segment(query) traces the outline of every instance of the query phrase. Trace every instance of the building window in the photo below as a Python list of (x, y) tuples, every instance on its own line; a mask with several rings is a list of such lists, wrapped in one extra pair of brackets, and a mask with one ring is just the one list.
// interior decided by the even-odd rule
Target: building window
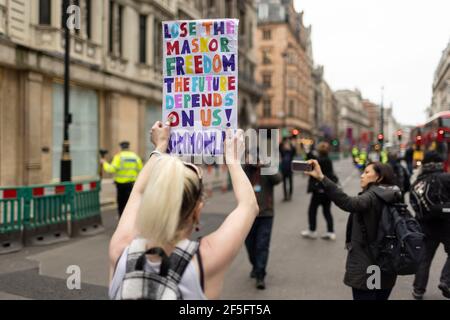
[(270, 54), (270, 50), (268, 49), (263, 49), (263, 64), (268, 65), (266, 64), (271, 64)]
[(271, 38), (271, 30), (269, 29), (265, 29), (267, 30), (263, 30), (263, 39), (266, 40), (270, 40)]
[(154, 20), (154, 24), (153, 28), (154, 32), (153, 33), (154, 37), (153, 41), (154, 45), (154, 63), (155, 67), (161, 69), (162, 53), (162, 23), (160, 19), (156, 18)]
[(140, 48), (139, 53), (139, 62), (142, 64), (147, 64), (147, 16), (145, 15), (140, 15), (139, 20), (139, 44)]
[(271, 83), (272, 78), (271, 74), (267, 73), (263, 74), (262, 78), (263, 82), (263, 86), (267, 88), (271, 87), (272, 84)]
[(289, 116), (294, 116), (294, 112), (295, 104), (293, 100), (290, 100), (289, 103), (289, 107), (288, 112)]
[(290, 75), (288, 75), (288, 88), (291, 89), (295, 89), (297, 85), (297, 81), (296, 76)]
[[(71, 0), (72, 5), (74, 5), (79, 8), (81, 9), (80, 4), (80, 0)], [(81, 30), (77, 28), (75, 28), (75, 34), (79, 36), (80, 34), (80, 32)]]
[[(94, 90), (71, 87), (70, 98), (70, 112), (72, 115), (72, 123), (69, 128), (71, 140), (72, 176), (84, 179), (89, 179), (97, 177), (98, 173), (98, 160), (99, 142), (98, 138), (99, 126), (99, 102), (97, 94)], [(52, 110), (53, 132), (53, 157), (52, 161), (53, 165), (53, 180), (58, 181), (60, 177), (60, 168), (61, 152), (63, 141), (64, 111), (64, 87), (60, 84), (53, 84), (52, 96), (53, 112)]]
[(42, 25), (51, 25), (51, 0), (40, 0), (39, 3), (39, 24)]
[(109, 10), (109, 53), (114, 56), (122, 56), (123, 52), (122, 42), (123, 32), (123, 15), (124, 7), (111, 0)]
[(246, 14), (244, 9), (240, 9), (239, 12), (239, 18), (240, 22), (239, 23), (240, 35), (245, 35), (246, 31)]
[(86, 15), (85, 17), (86, 31), (86, 35), (88, 39), (92, 39), (92, 0), (85, 0), (85, 11)]
[(266, 118), (270, 118), (271, 116), (271, 100), (269, 99), (265, 99), (263, 102), (263, 117)]
[(289, 52), (288, 55), (288, 64), (296, 64), (296, 54), (293, 52)]
[(253, 63), (249, 63), (249, 77), (252, 82), (254, 80), (255, 70), (255, 65)]
[(260, 3), (258, 7), (258, 16), (259, 20), (266, 20), (268, 18), (269, 14), (269, 5), (265, 3)]

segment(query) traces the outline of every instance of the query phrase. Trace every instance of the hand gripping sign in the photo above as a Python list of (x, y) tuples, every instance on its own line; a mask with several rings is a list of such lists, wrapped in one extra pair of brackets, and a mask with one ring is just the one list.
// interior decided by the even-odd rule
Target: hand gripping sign
[(223, 155), (223, 143), (226, 129), (237, 129), (238, 113), (238, 27), (239, 21), (232, 19), (213, 20), (171, 21), (162, 23), (163, 45), (163, 122), (169, 121), (172, 126), (169, 150), (172, 154), (189, 155)]

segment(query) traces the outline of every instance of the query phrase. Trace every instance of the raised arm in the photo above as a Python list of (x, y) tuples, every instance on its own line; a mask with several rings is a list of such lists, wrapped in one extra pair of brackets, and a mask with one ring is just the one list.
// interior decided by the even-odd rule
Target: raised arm
[(328, 177), (324, 177), (322, 181), (325, 191), (327, 195), (338, 207), (344, 211), (357, 213), (358, 212), (366, 212), (372, 205), (373, 194), (367, 192), (360, 195), (352, 197), (347, 195), (339, 186), (330, 179)]
[[(137, 235), (137, 231), (135, 227), (136, 216), (141, 202), (142, 196), (145, 190), (151, 169), (156, 160), (155, 157), (151, 157), (140, 173), (134, 186), (117, 228), (110, 242), (109, 252), (110, 262), (110, 277), (112, 277), (116, 263), (123, 251)], [(164, 126), (161, 122), (157, 122), (152, 128), (151, 139), (156, 148), (155, 150), (165, 154), (167, 149), (170, 132), (170, 127)]]
[(226, 154), (227, 164), (231, 178), (234, 192), (237, 202), (237, 206), (228, 216), (218, 230), (202, 239), (200, 250), (203, 256), (206, 282), (214, 282), (221, 288), (225, 272), (241, 248), (248, 234), (259, 211), (256, 198), (251, 184), (240, 164), (239, 154), (243, 151), (244, 144), (242, 132), (238, 132), (236, 136), (226, 138)]
[(312, 172), (306, 172), (304, 173), (320, 181), (323, 185), (326, 193), (329, 198), (340, 208), (345, 211), (350, 212), (365, 212), (372, 206), (372, 202), (373, 196), (371, 193), (364, 193), (361, 195), (353, 197), (348, 196), (339, 186), (324, 175), (319, 164), (317, 160), (310, 160), (309, 163), (313, 164), (314, 168)]

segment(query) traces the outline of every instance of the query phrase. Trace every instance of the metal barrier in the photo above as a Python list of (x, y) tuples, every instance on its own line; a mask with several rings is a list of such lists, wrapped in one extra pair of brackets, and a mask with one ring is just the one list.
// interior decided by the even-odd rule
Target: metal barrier
[(34, 186), (29, 187), (28, 194), (24, 201), (29, 202), (29, 210), (26, 211), (24, 222), (24, 239), (25, 245), (45, 245), (69, 240), (68, 220), (70, 193), (70, 183), (56, 185)]
[(24, 200), (23, 194), (25, 190), (22, 188), (0, 188), (0, 254), (8, 253), (18, 251), (23, 248), (23, 240), (22, 235), (24, 211)]
[(33, 186), (0, 188), (0, 254), (18, 251), (25, 245), (44, 245), (69, 240), (69, 236), (92, 235), (103, 231), (100, 207), (100, 181), (91, 181), (84, 183), (66, 183), (51, 185), (39, 185)]
[(101, 185), (99, 181), (92, 182), (78, 183), (72, 186), (74, 195), (72, 198), (71, 226), (72, 228), (71, 232), (72, 236), (87, 235), (94, 235), (104, 231), (100, 211), (100, 195)]

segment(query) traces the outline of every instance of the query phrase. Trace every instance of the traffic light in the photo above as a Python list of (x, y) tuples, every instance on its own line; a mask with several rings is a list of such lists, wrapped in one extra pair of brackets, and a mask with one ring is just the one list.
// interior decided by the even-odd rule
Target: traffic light
[(402, 137), (403, 133), (402, 130), (398, 130), (397, 132), (397, 136), (400, 143), (402, 141)]
[(416, 138), (416, 144), (417, 146), (421, 146), (422, 141), (422, 137), (421, 135), (417, 135)]
[(383, 144), (384, 139), (384, 135), (380, 133), (379, 135), (378, 133), (377, 139), (378, 137), (378, 142), (381, 144)]
[(437, 137), (437, 141), (439, 142), (443, 142), (444, 140), (444, 135), (445, 133), (443, 129), (439, 129), (438, 132)]
[(300, 131), (296, 129), (293, 129), (292, 131), (292, 135), (293, 137), (297, 137), (300, 133)]
[(335, 147), (339, 146), (339, 141), (336, 139), (335, 138), (332, 142), (332, 145)]

